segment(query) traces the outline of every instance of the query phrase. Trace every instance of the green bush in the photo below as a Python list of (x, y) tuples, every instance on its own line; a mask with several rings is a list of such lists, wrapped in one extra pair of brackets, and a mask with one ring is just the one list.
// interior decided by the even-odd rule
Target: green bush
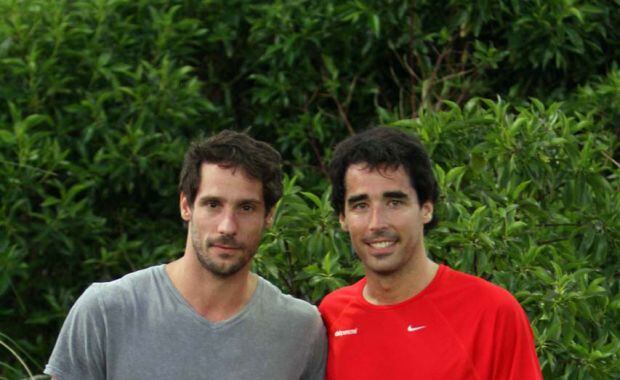
[[(429, 237), (429, 251), (436, 259), (501, 284), (512, 291), (526, 308), (537, 336), (538, 352), (547, 378), (601, 379), (619, 377), (619, 247), (618, 68), (620, 17), (613, 2), (413, 1), (311, 1), (80, 0), (76, 1), (0, 0), (0, 325), (0, 333), (35, 372), (40, 371), (70, 305), (90, 282), (113, 279), (130, 271), (180, 256), (185, 232), (178, 217), (176, 182), (183, 152), (190, 140), (225, 128), (247, 129), (252, 135), (272, 143), (283, 153), (289, 178), (273, 224), (256, 257), (256, 270), (290, 293), (316, 303), (325, 293), (360, 277), (363, 272), (329, 207), (325, 168), (335, 141), (371, 125), (392, 124), (418, 133), (430, 148), (443, 191), (439, 211), (444, 222)], [(0, 347), (0, 377), (26, 376), (19, 363)]]

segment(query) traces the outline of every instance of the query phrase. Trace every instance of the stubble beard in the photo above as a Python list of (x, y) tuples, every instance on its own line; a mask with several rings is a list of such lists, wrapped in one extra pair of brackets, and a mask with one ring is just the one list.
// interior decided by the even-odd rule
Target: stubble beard
[[(396, 273), (402, 268), (396, 264), (383, 267), (380, 263), (379, 265), (375, 264), (363, 263), (366, 273), (371, 272), (380, 277), (384, 277), (384, 278), (393, 276)], [(381, 260), (387, 260), (390, 258), (378, 259)], [(369, 259), (372, 260), (378, 260), (376, 259)]]
[[(255, 253), (248, 255), (245, 254), (245, 247), (237, 242), (230, 236), (224, 236), (218, 239), (206, 239), (201, 242), (194, 229), (192, 232), (192, 244), (197, 258), (202, 267), (207, 271), (220, 278), (226, 278), (235, 274), (248, 265)], [(207, 254), (207, 250), (214, 244), (223, 244), (237, 247), (242, 253), (232, 264), (222, 263), (218, 263)]]

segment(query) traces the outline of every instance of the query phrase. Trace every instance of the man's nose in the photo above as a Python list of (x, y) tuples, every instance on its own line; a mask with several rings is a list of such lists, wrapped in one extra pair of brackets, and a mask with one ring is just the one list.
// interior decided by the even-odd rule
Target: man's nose
[(224, 235), (230, 235), (234, 236), (237, 231), (237, 224), (236, 217), (233, 210), (226, 210), (223, 214), (221, 219), (218, 225), (218, 233)]
[(380, 206), (376, 207), (373, 207), (371, 211), (369, 226), (370, 230), (381, 230), (387, 228), (387, 220), (384, 208)]

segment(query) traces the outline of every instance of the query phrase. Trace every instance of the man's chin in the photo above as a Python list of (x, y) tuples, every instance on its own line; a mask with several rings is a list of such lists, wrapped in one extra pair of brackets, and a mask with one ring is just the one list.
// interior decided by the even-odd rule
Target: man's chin
[(232, 276), (240, 271), (247, 266), (248, 262), (239, 261), (232, 263), (218, 263), (206, 258), (199, 256), (199, 261), (201, 265), (205, 270), (218, 277), (223, 278), (227, 278)]
[(379, 259), (375, 259), (373, 256), (373, 262), (367, 262), (363, 265), (366, 273), (371, 272), (381, 276), (387, 276), (391, 275), (399, 270), (399, 266), (392, 263), (386, 262), (388, 258), (387, 256), (383, 256)]

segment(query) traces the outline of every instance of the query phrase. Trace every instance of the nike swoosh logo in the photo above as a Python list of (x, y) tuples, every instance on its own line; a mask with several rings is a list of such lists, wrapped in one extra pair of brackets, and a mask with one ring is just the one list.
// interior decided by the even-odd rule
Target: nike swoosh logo
[(407, 328), (408, 333), (409, 332), (413, 332), (421, 330), (426, 328), (426, 326), (425, 325), (419, 326), (413, 326), (409, 325)]

